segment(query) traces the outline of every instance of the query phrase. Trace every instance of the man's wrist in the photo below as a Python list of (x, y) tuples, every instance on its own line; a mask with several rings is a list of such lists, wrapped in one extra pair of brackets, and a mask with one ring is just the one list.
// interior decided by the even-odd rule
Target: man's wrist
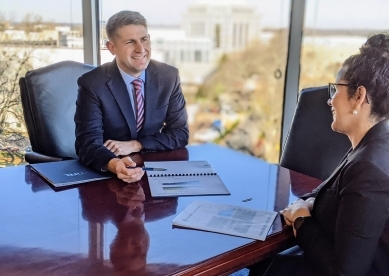
[(121, 160), (118, 158), (112, 158), (108, 163), (106, 166), (106, 169), (111, 172), (116, 174), (116, 172), (117, 162)]
[(139, 152), (143, 149), (143, 145), (137, 140), (131, 140), (130, 143), (131, 148), (134, 149), (131, 151), (135, 152)]
[(139, 148), (138, 152), (140, 152), (143, 148), (143, 147), (142, 143), (137, 140), (136, 140), (138, 144)]
[(141, 145), (141, 150), (140, 148), (141, 151), (144, 150), (144, 147), (142, 143), (140, 143)]

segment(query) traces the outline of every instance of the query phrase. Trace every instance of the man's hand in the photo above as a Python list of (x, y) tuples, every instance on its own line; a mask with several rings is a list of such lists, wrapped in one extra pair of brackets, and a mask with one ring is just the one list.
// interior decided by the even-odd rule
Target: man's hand
[(114, 158), (110, 160), (107, 166), (108, 170), (116, 174), (118, 178), (124, 181), (125, 182), (130, 183), (135, 182), (140, 180), (144, 174), (144, 171), (140, 168), (126, 168), (129, 167), (135, 167), (136, 163), (132, 161), (132, 159), (128, 156), (121, 159), (117, 158)]
[(123, 155), (127, 155), (134, 152), (138, 152), (143, 148), (142, 144), (138, 141), (136, 140), (126, 141), (106, 140), (104, 144), (105, 147), (112, 152), (117, 156)]

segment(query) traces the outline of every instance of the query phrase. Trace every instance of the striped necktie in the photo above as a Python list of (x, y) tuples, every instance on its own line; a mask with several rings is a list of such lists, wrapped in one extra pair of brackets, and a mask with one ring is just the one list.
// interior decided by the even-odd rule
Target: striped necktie
[(136, 118), (137, 132), (138, 132), (142, 129), (143, 125), (144, 117), (144, 99), (141, 92), (142, 90), (142, 80), (140, 79), (136, 79), (132, 81), (135, 91), (135, 98), (136, 114), (137, 114)]

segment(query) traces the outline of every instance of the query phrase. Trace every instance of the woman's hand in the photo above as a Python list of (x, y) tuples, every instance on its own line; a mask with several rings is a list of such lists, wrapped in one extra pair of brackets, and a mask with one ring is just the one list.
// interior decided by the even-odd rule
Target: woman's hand
[[(314, 201), (313, 197), (308, 200), (310, 201), (300, 199), (289, 205), (283, 210), (279, 212), (284, 216), (286, 224), (289, 226), (293, 226), (293, 224), (296, 218), (302, 216), (306, 217), (307, 216), (311, 216), (310, 212), (312, 208)], [(294, 233), (296, 235), (295, 230)]]
[(315, 198), (313, 197), (309, 197), (311, 198), (307, 198), (305, 201), (309, 204), (309, 210), (312, 211), (315, 200)]

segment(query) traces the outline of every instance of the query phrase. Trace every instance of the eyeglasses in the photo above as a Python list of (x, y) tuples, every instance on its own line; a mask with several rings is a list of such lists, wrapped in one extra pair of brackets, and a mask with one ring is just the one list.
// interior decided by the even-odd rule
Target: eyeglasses
[[(346, 86), (347, 86), (348, 88), (349, 84), (336, 83), (329, 83), (328, 86), (329, 99), (331, 99), (331, 101), (337, 92), (337, 88), (336, 87), (337, 85)], [(366, 95), (366, 103), (369, 104), (369, 100), (367, 96), (367, 93)]]
[(337, 93), (337, 89), (336, 86), (338, 85), (345, 86), (349, 86), (349, 84), (333, 83), (329, 83), (328, 86), (329, 99), (333, 99), (334, 95)]

